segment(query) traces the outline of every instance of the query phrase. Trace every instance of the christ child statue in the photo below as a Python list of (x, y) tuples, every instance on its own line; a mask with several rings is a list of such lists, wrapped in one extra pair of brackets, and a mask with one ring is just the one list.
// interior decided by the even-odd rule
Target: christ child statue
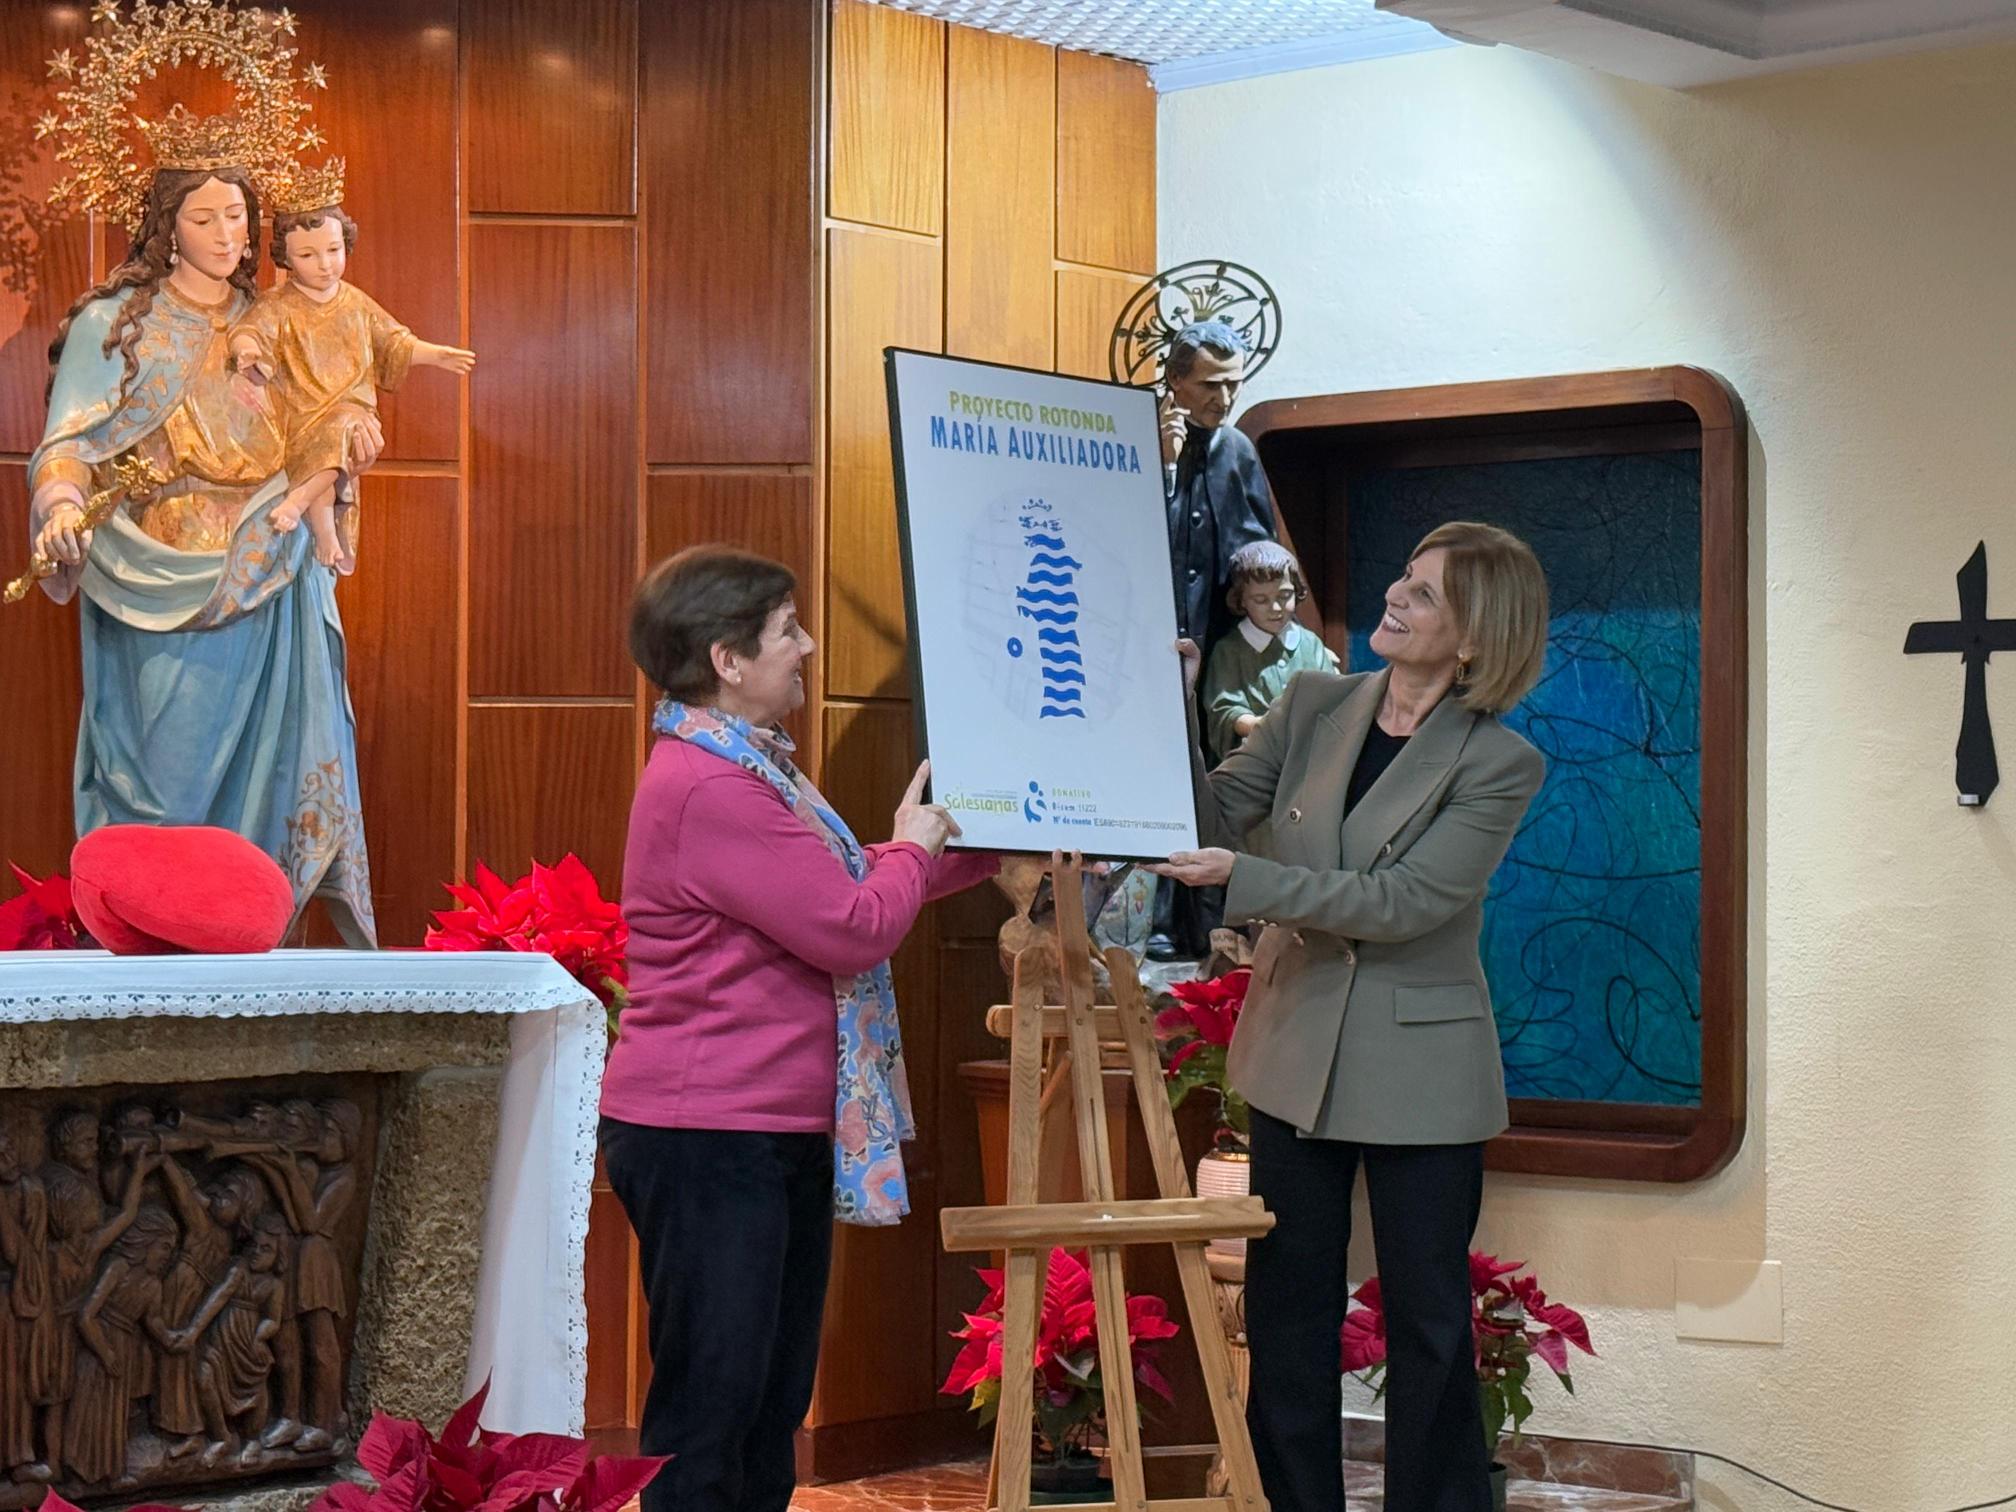
[(286, 280), (261, 296), (230, 331), (231, 361), (242, 380), (239, 397), (263, 409), (272, 394), (284, 437), (289, 491), (268, 514), (269, 523), (283, 534), (307, 519), (318, 561), (346, 574), (354, 569), (354, 527), (338, 517), (338, 506), (355, 503), (347, 437), (361, 419), (377, 425), (377, 390), (395, 390), (415, 363), (466, 375), (475, 362), (473, 351), (421, 341), (343, 276), (357, 236), (357, 223), (336, 203), (305, 211), (282, 209), (275, 217), (271, 256)]

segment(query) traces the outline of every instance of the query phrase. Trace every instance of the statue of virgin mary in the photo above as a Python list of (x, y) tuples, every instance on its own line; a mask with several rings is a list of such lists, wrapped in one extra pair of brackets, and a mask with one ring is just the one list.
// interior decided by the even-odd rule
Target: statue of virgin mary
[[(179, 151), (158, 151), (127, 261), (75, 305), (53, 343), (48, 426), (30, 462), (33, 547), (55, 568), (40, 584), (59, 603), (79, 597), (84, 692), (73, 780), (78, 835), (108, 824), (215, 825), (239, 832), (274, 856), (292, 882), (297, 913), (319, 895), (347, 943), (368, 947), (376, 940), (357, 783), (355, 722), (346, 687), (344, 635), (336, 604), (334, 573), (314, 560), (308, 531), (276, 532), (266, 515), (288, 489), (280, 431), (231, 370), (225, 333), (253, 296), (260, 222), (254, 170), (219, 153), (230, 139), (195, 122)], [(167, 481), (128, 496), (94, 529), (86, 529), (86, 503), (118, 485), (138, 458)], [(374, 424), (351, 437), (352, 466), (369, 466), (383, 443)]]

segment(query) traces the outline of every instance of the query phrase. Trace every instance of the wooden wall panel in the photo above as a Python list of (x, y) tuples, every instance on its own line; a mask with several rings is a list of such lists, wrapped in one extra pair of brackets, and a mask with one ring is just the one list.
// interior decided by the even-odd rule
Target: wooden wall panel
[(829, 285), (827, 654), (824, 687), (829, 697), (908, 696), (905, 668), (906, 623), (902, 591), (882, 349), (889, 344), (934, 352), (941, 341), (941, 270), (938, 248), (931, 243), (863, 230), (834, 228), (828, 238)]
[(533, 860), (553, 863), (572, 850), (591, 868), (607, 897), (617, 893), (634, 779), (634, 710), (629, 704), (491, 704), (474, 706), (468, 711), (469, 771), (467, 855), (471, 868), (480, 860), (508, 878), (522, 874)]
[[(881, 348), (896, 345), (1105, 377), (1107, 332), (1138, 279), (1125, 258), (1153, 267), (1153, 117), (1139, 71), (1065, 58), (1050, 49), (845, 0), (834, 0), (829, 66), (832, 112), (828, 192), (825, 589), (827, 646), (824, 785), (869, 833), (880, 833), (906, 772), (912, 722)], [(801, 1440), (800, 1463), (820, 1476), (842, 1477), (986, 1447), (960, 1403), (935, 1393), (956, 1346), (945, 1334), (981, 1295), (968, 1257), (913, 1253), (897, 1235), (842, 1233), (814, 1411)], [(897, 963), (906, 1045), (924, 1135), (915, 1149), (912, 1225), (929, 1231), (939, 1208), (984, 1201), (977, 1110), (955, 1075), (959, 1062), (1000, 1053), (984, 1029), (984, 1007), (1006, 994), (993, 937), (1007, 906), (996, 888), (984, 886), (930, 908)], [(893, 1294), (910, 1296), (910, 1315), (892, 1312)], [(1117, 266), (1071, 263), (1070, 256), (1116, 260)], [(1125, 204), (1079, 205), (1088, 193)], [(1059, 153), (1071, 155), (1067, 188)]]
[(817, 10), (806, 0), (741, 0), (736, 5), (654, 4), (647, 9), (644, 29), (645, 213), (648, 276), (649, 459), (655, 462), (809, 464), (812, 459), (815, 236), (813, 176)]
[(635, 232), (625, 224), (554, 225), (488, 222), (470, 227), (472, 346), (490, 352), (471, 379), (470, 535), (471, 595), (470, 693), (476, 696), (629, 695), (634, 684), (622, 642), (625, 608), (634, 573), (638, 517), (635, 418)]
[(1156, 99), (1144, 68), (1135, 63), (1061, 49), (1057, 54), (1056, 99), (1057, 131), (1057, 259), (1143, 274), (1154, 270), (1156, 242)]
[[(971, 1097), (959, 1080), (958, 1066), (969, 1061), (1005, 1058), (1008, 1047), (985, 1030), (986, 1008), (1008, 998), (1008, 983), (1002, 974), (994, 941), (940, 943), (936, 1000), (939, 1028), (933, 1077), (939, 1089), (936, 1129), (940, 1199), (944, 1206), (980, 1205), (987, 1201), (977, 1113)], [(973, 1272), (976, 1263), (992, 1263), (982, 1256), (939, 1251), (937, 1263), (933, 1367), (942, 1382), (961, 1343), (949, 1336), (961, 1325), (962, 1314), (977, 1308), (986, 1291)], [(989, 884), (968, 896), (998, 891)]]
[(1113, 328), (1135, 290), (1145, 281), (1142, 277), (1081, 268), (1059, 268), (1056, 273), (1056, 371), (1099, 380), (1111, 379), (1110, 353)]
[[(348, 264), (348, 278), (424, 340), (462, 346), (455, 114), (457, 5), (454, 0), (309, 0), (300, 10), (300, 58), (326, 65), (331, 87), (312, 96), (318, 125), (347, 162), (345, 206), (359, 225), (358, 242)], [(451, 374), (416, 368), (398, 394), (380, 395), (388, 445), (385, 460), (454, 460), (460, 450), (460, 385)], [(269, 256), (263, 252), (266, 279), (274, 276)]]
[[(66, 871), (73, 841), (72, 763), (82, 697), (77, 600), (59, 607), (37, 588), (20, 604), (0, 606), (5, 718), (0, 718), (0, 898), (11, 897), (17, 889), (4, 864), (12, 860), (39, 877), (56, 870)], [(10, 580), (27, 566), (27, 489), (24, 463), (0, 460), (0, 581)]]
[[(702, 473), (654, 474), (648, 481), (645, 533), (646, 563), (654, 563), (685, 547), (710, 542), (733, 544), (783, 562), (798, 575), (797, 603), (801, 623), (817, 642), (822, 634), (812, 481), (810, 474)], [(811, 767), (816, 767), (807, 710), (785, 723)], [(816, 660), (807, 687), (816, 686)]]
[(433, 910), (449, 906), (442, 884), (457, 877), (457, 644), (460, 620), (459, 590), (452, 573), (444, 580), (440, 558), (459, 537), (459, 484), (451, 477), (402, 477), (373, 473), (360, 482), (359, 570), (339, 583), (338, 602), (346, 630), (349, 687), (358, 725), (358, 788), (364, 812), (380, 945), (419, 946)]
[[(40, 441), (46, 418), (47, 348), (72, 301), (85, 291), (92, 277), (88, 227), (81, 217), (49, 210), (43, 199), (58, 176), (51, 143), (34, 141), (34, 120), (55, 105), (43, 60), (64, 47), (75, 48), (87, 31), (84, 9), (75, 4), (13, 2), (0, 7), (0, 160), (9, 170), (0, 177), (0, 453), (29, 453)], [(15, 564), (21, 537), (15, 533), (0, 543), (0, 564)], [(11, 579), (20, 565), (9, 565), (3, 575)]]
[(1053, 360), (1056, 50), (1037, 43), (954, 26), (948, 51), (947, 159), (960, 169), (948, 179), (945, 242), (945, 348), (947, 353), (1045, 369)]
[[(633, 1306), (631, 1251), (634, 1239), (627, 1217), (611, 1186), (602, 1162), (598, 1156), (590, 1202), (590, 1215), (584, 1268), (590, 1317), (603, 1326), (591, 1328), (587, 1339), (585, 1427), (590, 1436), (632, 1426), (630, 1329), (623, 1326)], [(634, 1453), (634, 1443), (623, 1447)]]
[[(931, 1410), (935, 1405), (935, 1316), (917, 1302), (931, 1294), (937, 1266), (936, 1225), (915, 1216), (898, 1226), (878, 1229), (838, 1227), (824, 1336), (837, 1344), (823, 1361), (810, 1420), (815, 1424), (842, 1423)], [(913, 736), (907, 704), (830, 707), (825, 711), (825, 795), (865, 843), (887, 839), (894, 808), (915, 767)], [(929, 1071), (936, 1063), (935, 942), (927, 920), (914, 930), (892, 963), (919, 1138), (904, 1150), (913, 1214), (932, 1215), (939, 1205), (935, 1160), (939, 1091)], [(863, 1350), (858, 1342), (871, 1337), (876, 1347)]]
[(550, 215), (626, 215), (634, 213), (638, 0), (482, 0), (461, 8), (465, 54), (463, 88), (467, 141), (467, 209), (475, 214), (498, 212)]
[(859, 0), (836, 0), (831, 17), (830, 161), (828, 211), (833, 218), (930, 235), (939, 234), (944, 219), (946, 23)]

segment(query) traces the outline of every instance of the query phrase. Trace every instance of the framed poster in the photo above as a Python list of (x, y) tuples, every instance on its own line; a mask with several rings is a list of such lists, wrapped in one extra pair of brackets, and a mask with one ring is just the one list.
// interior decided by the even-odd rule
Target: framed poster
[(1088, 856), (1141, 861), (1196, 847), (1195, 799), (1179, 659), (1154, 395), (1145, 389), (892, 348), (885, 353), (919, 745), (931, 761), (933, 799), (952, 810), (964, 831), (954, 846), (1015, 851), (1080, 850)]

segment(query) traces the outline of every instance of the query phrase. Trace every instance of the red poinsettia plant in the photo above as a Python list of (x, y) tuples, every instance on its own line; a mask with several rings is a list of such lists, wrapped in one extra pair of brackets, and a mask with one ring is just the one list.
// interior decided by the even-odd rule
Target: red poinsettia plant
[(0, 905), (0, 951), (15, 951), (89, 948), (93, 942), (72, 904), (69, 880), (58, 873), (39, 880), (12, 862), (9, 866), (23, 891)]
[(358, 1443), (357, 1461), (378, 1483), (375, 1491), (342, 1481), (323, 1492), (310, 1512), (618, 1512), (652, 1480), (668, 1456), (592, 1457), (586, 1440), (555, 1434), (508, 1435), (480, 1429), (478, 1422), (488, 1391), (488, 1383), (450, 1417), (437, 1440), (417, 1422), (376, 1415)]
[[(314, 1502), (309, 1512), (619, 1512), (652, 1480), (669, 1456), (592, 1457), (586, 1440), (555, 1434), (508, 1435), (480, 1429), (477, 1423), (488, 1394), (488, 1384), (453, 1413), (437, 1439), (416, 1422), (376, 1414), (357, 1446), (357, 1462), (377, 1483), (374, 1490), (346, 1480), (330, 1485)], [(44, 1499), (41, 1512), (78, 1512), (52, 1491)], [(183, 1512), (176, 1508), (151, 1505), (128, 1512)]]
[(1222, 1152), (1245, 1151), (1250, 1131), (1249, 1105), (1231, 1086), (1227, 1070), (1229, 1047), (1250, 986), (1251, 967), (1240, 967), (1213, 979), (1172, 984), (1166, 991), (1173, 1004), (1159, 1013), (1154, 1023), (1163, 1050), (1165, 1074), (1172, 1106), (1180, 1106), (1191, 1093), (1206, 1089), (1216, 1098), (1217, 1124), (1213, 1142)]
[[(1034, 1359), (1036, 1427), (1048, 1456), (1059, 1461), (1073, 1450), (1085, 1450), (1105, 1426), (1105, 1389), (1100, 1373), (1093, 1288), (1086, 1251), (1050, 1251)], [(991, 1289), (978, 1311), (965, 1315), (966, 1327), (951, 1335), (965, 1341), (940, 1389), (943, 1394), (967, 1395), (983, 1426), (992, 1422), (998, 1410), (1003, 1366), (1003, 1271), (976, 1267), (976, 1274)], [(1162, 1299), (1151, 1295), (1126, 1296), (1129, 1351), (1135, 1382), (1167, 1401), (1174, 1401), (1170, 1385), (1156, 1364), (1159, 1344), (1179, 1332)]]
[(610, 1010), (613, 1022), (626, 997), (628, 928), (617, 903), (603, 898), (591, 870), (571, 852), (553, 867), (534, 862), (529, 874), (508, 884), (480, 862), (475, 869), (475, 883), (447, 883), (447, 889), (461, 907), (435, 913), (436, 926), (428, 930), (423, 943), (427, 949), (454, 951), (509, 950), (550, 954)]
[[(1575, 1309), (1549, 1300), (1535, 1277), (1517, 1275), (1527, 1262), (1505, 1261), (1479, 1251), (1469, 1256), (1475, 1365), (1487, 1446), (1494, 1454), (1509, 1420), (1515, 1446), (1534, 1407), (1527, 1389), (1533, 1358), (1543, 1361), (1572, 1396), (1574, 1388), (1569, 1368), (1569, 1346), (1595, 1356), (1586, 1322)], [(1376, 1275), (1354, 1291), (1341, 1335), (1342, 1368), (1383, 1393), (1387, 1353), (1386, 1322), (1380, 1285)]]

